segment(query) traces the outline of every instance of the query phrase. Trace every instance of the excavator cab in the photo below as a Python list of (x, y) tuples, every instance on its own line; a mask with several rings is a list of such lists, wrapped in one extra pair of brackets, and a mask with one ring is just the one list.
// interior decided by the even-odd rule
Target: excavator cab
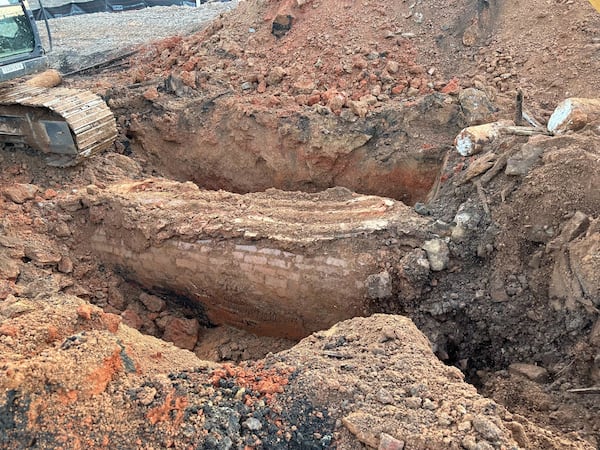
[(38, 150), (47, 155), (46, 162), (50, 166), (65, 167), (76, 165), (84, 159), (111, 147), (117, 135), (115, 117), (101, 97), (93, 93), (59, 87), (47, 88), (28, 85), (21, 77), (46, 69), (48, 65), (34, 18), (25, 0), (0, 0), (0, 149), (28, 147)]
[(33, 16), (25, 0), (0, 0), (0, 82), (27, 75), (43, 70), (47, 67), (47, 61)]

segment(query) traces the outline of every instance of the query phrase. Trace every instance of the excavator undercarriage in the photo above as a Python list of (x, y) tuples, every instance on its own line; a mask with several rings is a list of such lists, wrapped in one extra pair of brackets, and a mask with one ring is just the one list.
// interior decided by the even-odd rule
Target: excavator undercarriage
[(47, 60), (35, 22), (26, 0), (0, 0), (0, 147), (30, 147), (48, 155), (48, 165), (63, 167), (75, 165), (85, 158), (110, 147), (117, 136), (116, 122), (114, 116), (106, 104), (99, 96), (89, 92), (56, 87), (50, 88), (36, 87), (25, 83), (22, 77), (44, 70), (47, 66)]
[(47, 161), (50, 166), (65, 167), (75, 165), (83, 159), (110, 147), (117, 136), (116, 123), (114, 116), (104, 101), (98, 96), (90, 92), (61, 88), (43, 88), (24, 85), (0, 87), (0, 146), (20, 146), (25, 145), (49, 155)]

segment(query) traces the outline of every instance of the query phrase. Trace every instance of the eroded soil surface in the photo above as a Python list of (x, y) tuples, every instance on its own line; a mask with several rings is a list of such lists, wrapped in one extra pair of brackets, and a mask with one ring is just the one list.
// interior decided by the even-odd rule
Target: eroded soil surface
[[(48, 168), (34, 151), (0, 153), (0, 445), (4, 448), (440, 448), (597, 448), (600, 441), (600, 319), (600, 124), (593, 121), (581, 130), (560, 136), (503, 136), (474, 157), (461, 157), (451, 145), (463, 126), (513, 117), (516, 88), (524, 90), (527, 112), (544, 124), (557, 103), (567, 97), (594, 97), (600, 85), (600, 18), (586, 2), (356, 1), (251, 1), (245, 1), (197, 34), (148, 43), (127, 61), (67, 78), (66, 84), (100, 92), (115, 112), (121, 133), (114, 149), (71, 169)], [(346, 273), (345, 258), (368, 270), (344, 274), (363, 315), (387, 313), (345, 321), (296, 342), (272, 326), (269, 338), (247, 333), (253, 327), (243, 312), (246, 270), (269, 265), (264, 249), (286, 258), (301, 256), (322, 262), (323, 277)], [(252, 267), (239, 265), (239, 281), (228, 272), (211, 292), (234, 300), (228, 313), (235, 321), (215, 320), (206, 306), (212, 300), (203, 286), (178, 284), (178, 274), (155, 263), (156, 278), (136, 274), (137, 253), (176, 242), (185, 251), (190, 244), (209, 245), (208, 240), (253, 252)], [(253, 280), (252, 291), (286, 310), (286, 300), (302, 308), (300, 289), (283, 294), (268, 274)], [(120, 223), (129, 241), (102, 253), (91, 243), (95, 232), (115, 238)], [(319, 201), (335, 195), (351, 213), (334, 216)], [(284, 261), (271, 275), (287, 282), (299, 274)], [(406, 209), (402, 221), (381, 221), (388, 208)], [(188, 207), (186, 201), (200, 194), (211, 207)], [(129, 199), (121, 186), (149, 187)], [(365, 193), (390, 197), (359, 204)], [(269, 212), (284, 197), (288, 208)], [(316, 316), (331, 313), (325, 301)], [(226, 191), (202, 194), (189, 181), (203, 189)]]

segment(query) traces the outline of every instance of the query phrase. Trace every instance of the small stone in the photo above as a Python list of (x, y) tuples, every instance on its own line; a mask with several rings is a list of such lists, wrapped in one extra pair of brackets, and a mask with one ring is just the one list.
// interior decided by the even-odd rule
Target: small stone
[(271, 69), (268, 74), (265, 80), (267, 84), (267, 86), (274, 86), (280, 84), (283, 79), (285, 75), (285, 70), (280, 66), (276, 66)]
[(525, 448), (530, 448), (530, 442), (524, 427), (520, 423), (512, 421), (514, 422), (508, 422), (504, 425), (511, 431), (513, 439), (518, 443), (520, 447)]
[(461, 422), (457, 425), (458, 430), (462, 432), (464, 432), (469, 431), (472, 427), (472, 425), (471, 421), (466, 420)]
[(382, 330), (381, 332), (381, 336), (379, 340), (381, 343), (389, 341), (398, 339), (398, 335), (396, 333), (394, 328), (389, 326), (385, 326)]
[(420, 215), (427, 216), (431, 214), (431, 213), (428, 207), (424, 204), (420, 202), (416, 202), (414, 206), (414, 209), (416, 213)]
[(138, 392), (137, 397), (138, 400), (142, 405), (147, 406), (153, 402), (155, 397), (156, 397), (157, 391), (154, 387), (146, 386), (145, 386)]
[(378, 101), (376, 97), (373, 95), (369, 94), (369, 95), (362, 96), (360, 99), (360, 101), (364, 102), (368, 105), (371, 106), (375, 105)]
[(251, 417), (242, 423), (243, 426), (248, 429), (252, 431), (257, 431), (261, 429), (262, 429), (262, 423), (257, 419), (253, 417)]
[(531, 364), (518, 363), (514, 363), (509, 366), (509, 373), (515, 374), (523, 376), (531, 380), (539, 383), (543, 383), (548, 381), (548, 372), (545, 368), (541, 367)]
[(377, 450), (403, 450), (405, 446), (405, 442), (397, 439), (385, 433), (381, 433), (380, 438), (380, 442)]
[(91, 320), (92, 315), (94, 311), (93, 310), (92, 306), (89, 304), (82, 304), (84, 305), (80, 305), (77, 309), (77, 313), (78, 317), (84, 320)]
[(477, 416), (473, 419), (472, 423), (476, 431), (485, 439), (494, 442), (501, 440), (502, 433), (500, 429), (492, 422), (488, 419), (482, 416)]
[(295, 94), (302, 94), (311, 95), (316, 88), (314, 81), (308, 78), (301, 78), (294, 83), (293, 84), (293, 90)]
[(385, 404), (392, 404), (394, 403), (394, 399), (391, 393), (382, 387), (377, 393), (377, 399), (380, 403)]
[(443, 240), (439, 239), (433, 239), (427, 241), (423, 244), (421, 248), (427, 253), (427, 257), (429, 261), (431, 270), (434, 271), (441, 271), (447, 268), (449, 261), (449, 249), (447, 245)]
[(63, 221), (58, 221), (54, 228), (54, 234), (58, 237), (68, 237), (71, 235), (71, 231), (67, 223)]
[(146, 100), (150, 101), (154, 101), (158, 99), (159, 95), (159, 93), (156, 87), (150, 87), (150, 88), (146, 90), (143, 94), (143, 96)]
[(363, 118), (367, 115), (369, 108), (367, 103), (363, 101), (354, 101), (352, 100), (348, 102), (348, 106), (353, 113), (358, 116), (362, 118)]
[(477, 443), (475, 437), (471, 436), (467, 435), (469, 436), (465, 436), (461, 443), (462, 447), (467, 450), (474, 450), (476, 449)]
[(589, 218), (586, 214), (580, 211), (576, 211), (572, 218), (564, 225), (560, 236), (564, 242), (569, 242), (573, 240), (585, 232), (588, 228), (590, 223)]
[(389, 60), (386, 65), (386, 69), (388, 73), (394, 74), (398, 72), (399, 70), (399, 63), (395, 61), (391, 60)]
[(58, 263), (57, 268), (59, 272), (68, 274), (73, 272), (74, 267), (72, 261), (68, 256), (64, 255), (63, 255)]
[(26, 201), (34, 199), (36, 194), (38, 190), (38, 186), (31, 184), (24, 184), (16, 183), (13, 185), (8, 187), (3, 190), (3, 195), (9, 200), (15, 203), (20, 204), (25, 203)]
[(407, 96), (412, 97), (414, 97), (418, 95), (419, 93), (419, 89), (411, 86), (412, 87), (409, 87), (407, 92)]
[(124, 324), (132, 328), (137, 330), (141, 329), (142, 325), (143, 325), (143, 321), (139, 315), (135, 311), (131, 309), (126, 309), (121, 315)]
[(243, 91), (247, 91), (253, 89), (253, 83), (249, 82), (244, 82), (243, 84), (242, 82), (241, 88)]
[(159, 297), (152, 295), (148, 294), (144, 292), (140, 294), (139, 299), (149, 311), (154, 312), (160, 312), (164, 310), (166, 306), (166, 302)]
[(479, 32), (477, 24), (473, 24), (464, 30), (464, 34), (463, 32), (462, 42), (465, 47), (471, 47), (476, 44), (479, 37)]
[(62, 258), (60, 254), (47, 250), (30, 245), (25, 247), (25, 256), (35, 263), (41, 265), (51, 265), (59, 263)]
[[(119, 315), (107, 312), (106, 312), (101, 315), (102, 322), (108, 331), (112, 333), (116, 333), (117, 332), (122, 321), (122, 319)], [(105, 307), (110, 309), (110, 306)]]
[(536, 140), (532, 139), (527, 143), (521, 146), (521, 149), (508, 159), (505, 171), (505, 175), (516, 176), (525, 176), (531, 171), (534, 166), (541, 163), (541, 158), (544, 152), (544, 147), (536, 145)]
[(493, 121), (493, 116), (498, 109), (493, 105), (485, 92), (474, 88), (470, 88), (460, 91), (458, 97), (459, 101), (464, 118), (466, 126), (476, 125)]
[(19, 265), (16, 260), (0, 255), (0, 279), (14, 280), (19, 276), (20, 272)]
[(437, 409), (437, 405), (431, 399), (427, 398), (423, 399), (422, 408), (429, 410), (433, 410)]
[(413, 409), (420, 409), (423, 401), (422, 398), (418, 397), (409, 397), (404, 400), (404, 402), (407, 407)]
[(173, 343), (177, 346), (184, 349), (193, 350), (198, 340), (199, 326), (197, 319), (187, 319), (171, 316), (167, 321), (164, 332), (163, 339)]
[(119, 289), (115, 285), (111, 285), (108, 289), (108, 304), (117, 309), (121, 311), (125, 310), (127, 306), (127, 302), (125, 298)]
[(16, 337), (18, 333), (18, 329), (13, 325), (6, 323), (2, 323), (0, 326), (0, 336), (5, 336)]

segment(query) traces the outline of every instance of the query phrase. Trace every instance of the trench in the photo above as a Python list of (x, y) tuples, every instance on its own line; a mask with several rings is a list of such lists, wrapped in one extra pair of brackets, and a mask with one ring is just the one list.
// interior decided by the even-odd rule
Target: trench
[[(153, 105), (154, 115), (132, 121), (128, 135), (130, 152), (143, 157), (154, 171), (174, 180), (193, 182), (202, 189), (219, 190), (243, 194), (261, 192), (274, 188), (292, 192), (316, 193), (335, 187), (342, 187), (358, 193), (392, 198), (410, 206), (425, 204), (437, 188), (449, 146), (460, 127), (460, 107), (446, 96), (433, 93), (410, 105), (400, 104), (348, 122), (337, 116), (305, 112), (279, 117), (269, 111), (240, 112), (237, 105), (226, 102), (217, 105), (204, 99), (190, 101), (189, 107), (170, 112), (166, 107)], [(291, 345), (312, 332), (351, 317), (379, 312), (402, 314), (413, 318), (425, 333), (439, 323), (414, 305), (422, 303), (420, 295), (432, 297), (431, 289), (406, 297), (396, 284), (407, 282), (394, 280), (384, 300), (373, 296), (357, 307), (358, 300), (330, 302), (322, 296), (335, 297), (346, 293), (341, 287), (357, 278), (377, 277), (404, 255), (385, 255), (372, 268), (372, 273), (354, 273), (348, 278), (334, 272), (315, 274), (315, 281), (282, 286), (296, 292), (290, 295), (267, 288), (262, 299), (271, 296), (277, 300), (265, 303), (270, 314), (258, 314), (256, 306), (247, 307), (241, 299), (257, 285), (246, 285), (235, 279), (242, 269), (234, 264), (232, 273), (222, 266), (203, 266), (198, 261), (190, 263), (191, 270), (203, 271), (212, 284), (227, 283), (236, 290), (236, 299), (220, 288), (200, 297), (179, 284), (156, 282), (164, 269), (156, 270), (132, 263), (121, 273), (151, 293), (167, 299), (174, 305), (181, 305), (181, 298), (201, 304), (199, 312), (183, 308), (186, 318), (201, 317), (203, 327), (230, 326), (260, 336), (276, 351)], [(429, 335), (439, 348), (438, 355), (448, 364), (459, 366), (466, 359), (470, 360), (469, 374), (489, 365), (501, 366), (501, 362), (471, 344), (467, 346), (452, 340), (451, 331), (442, 336)], [(365, 250), (359, 239), (343, 241), (338, 248), (316, 246), (305, 254), (286, 249), (296, 257), (313, 258), (330, 255), (341, 260), (352, 260), (356, 255), (382, 250), (375, 244)], [(297, 310), (279, 311), (276, 301), (305, 302), (301, 309), (314, 309), (327, 318), (323, 320)], [(247, 240), (238, 236), (231, 244), (231, 248), (256, 246), (259, 252), (273, 251), (272, 242)], [(121, 259), (108, 251), (111, 243), (99, 242), (104, 258), (117, 265)], [(231, 308), (210, 306), (214, 299), (225, 297), (237, 304)], [(197, 250), (213, 254), (234, 252), (222, 245), (211, 249)], [(417, 292), (434, 277), (430, 274), (418, 281)], [(347, 309), (346, 313), (328, 316), (327, 308)], [(381, 233), (371, 238), (383, 241), (398, 238)], [(462, 317), (453, 322), (464, 329), (470, 328)], [(248, 303), (259, 304), (260, 298), (252, 298)], [(176, 266), (176, 257), (166, 265)], [(153, 257), (168, 259), (167, 253)], [(312, 283), (312, 290), (301, 290)], [(148, 256), (138, 255), (140, 262)], [(292, 264), (287, 261), (278, 261), (283, 265)], [(294, 218), (286, 218), (289, 225)]]

